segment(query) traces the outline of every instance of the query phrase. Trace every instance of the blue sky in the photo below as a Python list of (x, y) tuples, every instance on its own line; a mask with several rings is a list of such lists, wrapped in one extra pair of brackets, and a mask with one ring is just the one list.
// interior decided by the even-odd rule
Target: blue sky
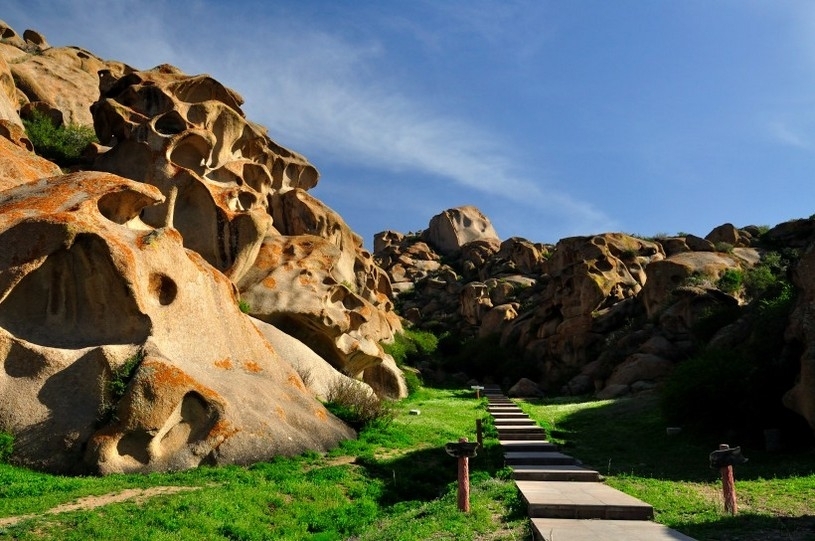
[(79, 45), (106, 59), (121, 60), (143, 70), (167, 62), (191, 74), (207, 73), (244, 95), (247, 117), (266, 126), (275, 142), (304, 154), (321, 171), (321, 182), (311, 193), (339, 212), (370, 249), (374, 233), (387, 229), (405, 232), (427, 228), (429, 218), (447, 208), (468, 204), (481, 208), (502, 238), (517, 236), (551, 244), (564, 237), (614, 231), (645, 235), (685, 232), (703, 236), (721, 223), (771, 225), (815, 213), (815, 2), (786, 0), (411, 0), (161, 1), (79, 0), (58, 2), (5, 0), (0, 16), (20, 34), (29, 27), (42, 32), (52, 45)]

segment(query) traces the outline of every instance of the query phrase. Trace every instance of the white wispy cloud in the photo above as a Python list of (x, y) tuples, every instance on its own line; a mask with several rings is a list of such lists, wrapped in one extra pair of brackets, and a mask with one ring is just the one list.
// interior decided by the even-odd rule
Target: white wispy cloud
[[(305, 153), (317, 149), (344, 163), (393, 171), (413, 171), (494, 197), (504, 198), (546, 213), (561, 215), (571, 223), (599, 227), (609, 220), (590, 205), (551, 188), (524, 163), (524, 157), (515, 154), (512, 143), (476, 124), (435, 109), (418, 96), (405, 93), (387, 68), (389, 60), (387, 48), (374, 37), (365, 37), (353, 42), (340, 33), (265, 5), (237, 11), (215, 3), (147, 1), (139, 4), (82, 0), (52, 6), (50, 2), (36, 1), (14, 4), (19, 12), (36, 19), (36, 24), (61, 42), (73, 42), (107, 58), (122, 60), (144, 69), (166, 61), (190, 72), (207, 72), (244, 95), (249, 118), (270, 127), (270, 135), (280, 143)], [(475, 28), (492, 33), (484, 14), (489, 11), (462, 12)]]

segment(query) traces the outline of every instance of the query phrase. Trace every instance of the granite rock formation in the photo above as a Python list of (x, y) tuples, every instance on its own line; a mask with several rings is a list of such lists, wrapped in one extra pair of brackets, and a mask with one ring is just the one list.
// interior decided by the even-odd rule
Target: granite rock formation
[[(312, 397), (293, 368), (282, 359), (239, 309), (235, 286), (193, 251), (183, 248), (181, 235), (173, 228), (152, 228), (138, 218), (142, 210), (165, 199), (156, 188), (104, 173), (84, 172), (27, 183), (0, 193), (0, 229), (4, 248), (0, 265), (0, 337), (4, 369), (0, 374), (0, 425), (16, 434), (16, 461), (52, 471), (132, 472), (190, 468), (202, 464), (249, 463), (274, 456), (330, 447), (354, 434)], [(111, 382), (126, 376), (130, 382), (119, 397), (112, 389)], [(132, 366), (125, 376), (120, 369), (130, 359)]]
[[(102, 473), (183, 469), (203, 464), (248, 463), (276, 455), (326, 449), (355, 434), (320, 404), (334, 383), (349, 380), (383, 397), (398, 398), (406, 394), (403, 374), (380, 346), (402, 328), (393, 310), (390, 281), (339, 215), (305, 192), (317, 184), (319, 173), (304, 157), (271, 141), (264, 128), (244, 118), (241, 96), (206, 75), (188, 76), (168, 64), (144, 72), (73, 47), (51, 47), (43, 35), (29, 29), (21, 36), (0, 20), (0, 202), (4, 255), (0, 259), (2, 359), (5, 369), (0, 376), (0, 428), (16, 436), (15, 462), (53, 471)], [(79, 172), (64, 176), (58, 166), (35, 155), (21, 124), (34, 110), (45, 114), (55, 125), (92, 124), (101, 143), (88, 146)], [(239, 305), (258, 317), (254, 320), (240, 311)]]

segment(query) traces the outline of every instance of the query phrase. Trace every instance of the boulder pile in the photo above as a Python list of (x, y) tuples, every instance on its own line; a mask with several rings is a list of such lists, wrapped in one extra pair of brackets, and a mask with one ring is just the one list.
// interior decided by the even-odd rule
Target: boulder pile
[[(784, 399), (787, 405), (804, 416), (815, 429), (815, 373), (812, 353), (815, 336), (810, 333), (814, 284), (810, 275), (815, 226), (815, 219), (794, 220), (771, 228), (718, 226), (703, 238), (687, 234), (646, 239), (617, 232), (562, 239), (553, 245), (538, 244), (521, 238), (497, 239), (491, 224), (476, 208), (451, 209), (431, 219), (426, 230), (407, 235), (389, 230), (376, 235), (374, 256), (390, 277), (401, 314), (415, 327), (464, 338), (475, 344), (496, 341), (502, 348), (495, 358), (462, 367), (461, 379), (492, 380), (509, 388), (524, 375), (549, 394), (590, 395), (608, 399), (651, 390), (660, 385), (680, 362), (699, 352), (706, 343), (724, 349), (740, 347), (750, 336), (759, 338), (763, 329), (754, 327), (750, 313), (733, 323), (703, 331), (716, 323), (716, 318), (757, 301), (741, 280), (771, 253), (804, 254), (793, 278), (800, 291), (798, 306), (788, 323), (788, 346), (779, 356), (802, 349), (800, 375)], [(427, 366), (425, 376), (433, 379), (433, 367)], [(513, 357), (510, 364), (500, 357)]]

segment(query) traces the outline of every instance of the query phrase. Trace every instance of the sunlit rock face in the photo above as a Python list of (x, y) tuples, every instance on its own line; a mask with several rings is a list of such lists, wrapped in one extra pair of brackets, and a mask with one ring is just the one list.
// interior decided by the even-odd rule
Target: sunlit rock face
[[(181, 233), (186, 247), (194, 250), (236, 283), (253, 316), (279, 326), (307, 344), (340, 371), (369, 383), (380, 396), (399, 397), (406, 395), (402, 374), (382, 349), (380, 342), (390, 340), (402, 327), (390, 300), (390, 280), (363, 248), (361, 239), (349, 229), (340, 216), (304, 191), (317, 185), (318, 172), (305, 158), (274, 143), (261, 127), (246, 120), (240, 108), (242, 98), (208, 76), (187, 76), (170, 66), (161, 66), (150, 71), (130, 73), (120, 78), (103, 71), (100, 81), (101, 98), (93, 107), (95, 126), (101, 141), (113, 146), (96, 160), (96, 167), (154, 185), (167, 195), (172, 187), (179, 189), (173, 223)], [(142, 218), (154, 227), (161, 224), (167, 209), (160, 205), (144, 210)]]
[(422, 238), (444, 254), (450, 254), (458, 252), (465, 244), (478, 240), (489, 240), (500, 242), (499, 238), (488, 218), (478, 209), (473, 206), (464, 206), (446, 210), (431, 219), (428, 229), (424, 231)]
[(236, 287), (195, 252), (184, 248), (179, 232), (171, 228), (154, 228), (140, 220), (140, 213), (165, 201), (154, 186), (132, 182), (111, 174), (84, 172), (31, 182), (0, 192), (0, 350), (0, 426), (15, 435), (15, 460), (24, 465), (58, 472), (140, 472), (182, 469), (204, 464), (250, 463), (277, 455), (327, 449), (354, 433), (326, 410), (305, 387), (301, 379), (238, 308)]
[[(91, 125), (93, 121), (89, 107), (98, 97), (98, 72), (105, 69), (120, 75), (133, 69), (120, 62), (103, 60), (90, 52), (78, 47), (52, 47), (41, 33), (34, 30), (26, 30), (21, 36), (4, 22), (0, 20), (0, 55), (8, 66), (9, 72), (13, 79), (13, 89), (14, 116), (7, 116), (0, 97), (0, 118), (12, 118), (22, 111), (24, 115), (33, 108), (48, 113), (57, 123)], [(2, 72), (5, 71), (0, 63), (0, 86), (4, 86)]]
[[(301, 156), (285, 149), (271, 141), (263, 128), (246, 120), (240, 106), (243, 100), (237, 94), (206, 75), (188, 76), (169, 66), (161, 66), (149, 71), (133, 72), (119, 78), (109, 71), (100, 73), (100, 99), (92, 107), (95, 127), (101, 143), (113, 147), (97, 159), (94, 167), (157, 186), (166, 195), (173, 186), (179, 190), (175, 224), (182, 235), (186, 246), (198, 252), (211, 264), (237, 281), (253, 260), (272, 221), (268, 213), (270, 195), (281, 190), (314, 187), (318, 178), (317, 170)], [(143, 220), (158, 226), (166, 210), (160, 206), (146, 210)]]

